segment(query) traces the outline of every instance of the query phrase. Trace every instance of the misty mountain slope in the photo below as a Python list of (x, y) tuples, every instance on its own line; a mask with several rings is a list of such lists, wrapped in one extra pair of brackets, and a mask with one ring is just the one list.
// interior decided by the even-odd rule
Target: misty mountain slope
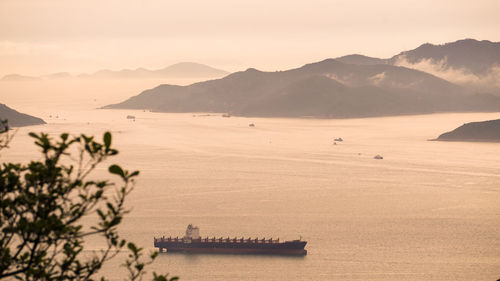
[(471, 91), (478, 93), (492, 93), (500, 96), (500, 42), (480, 41), (472, 39), (465, 39), (441, 45), (423, 44), (415, 49), (402, 52), (389, 59), (384, 59), (369, 57), (361, 55), (350, 55), (337, 58), (337, 60), (350, 64), (372, 65), (381, 64), (387, 64), (415, 69), (423, 71), (464, 87)]
[(499, 109), (499, 98), (491, 96), (466, 95), (458, 93), (441, 94), (425, 91), (420, 92), (409, 88), (402, 90), (400, 88), (382, 87), (367, 84), (359, 86), (351, 87), (345, 85), (324, 75), (312, 75), (291, 84), (274, 95), (264, 97), (244, 108), (240, 114), (247, 116), (278, 116), (289, 117), (306, 116), (330, 118), (347, 118), (380, 116), (410, 114), (428, 113), (444, 111), (472, 111), (479, 108), (487, 110), (492, 104), (495, 109)]
[(478, 93), (491, 93), (500, 96), (500, 42), (480, 41), (472, 39), (467, 39), (441, 45), (424, 44), (413, 50), (403, 52), (393, 57), (389, 60), (390, 64), (402, 66), (427, 72), (434, 75), (467, 88), (469, 90)]
[(420, 71), (392, 65), (362, 65), (346, 64), (334, 59), (328, 59), (323, 61), (305, 65), (300, 68), (276, 72), (264, 72), (253, 69), (234, 73), (220, 79), (201, 82), (186, 86), (161, 85), (153, 89), (148, 90), (119, 104), (109, 105), (104, 108), (117, 108), (148, 109), (165, 112), (228, 112), (236, 115), (251, 116), (274, 116), (299, 117), (303, 116), (326, 117), (358, 117), (426, 113), (445, 111), (500, 110), (500, 98), (480, 95), (473, 96), (461, 87), (429, 74)]
[(466, 69), (477, 75), (484, 75), (494, 66), (500, 66), (500, 42), (491, 42), (486, 40), (480, 41), (472, 39), (466, 39), (442, 45), (424, 44), (413, 50), (403, 52), (390, 59), (392, 64), (397, 64), (398, 60), (404, 59), (411, 64), (415, 64), (424, 60), (428, 60), (437, 64), (442, 63), (442, 68)]
[(4, 104), (0, 104), (0, 120), (4, 120), (7, 119), (8, 121), (9, 126), (18, 127), (24, 126), (35, 125), (45, 124), (45, 122), (41, 119), (27, 114), (21, 113), (15, 110), (8, 107)]
[(479, 122), (473, 122), (465, 124), (459, 127), (452, 131), (443, 134), (439, 136), (436, 140), (452, 141), (500, 141), (500, 119), (496, 119), (498, 120), (494, 120)]
[(399, 102), (405, 99), (406, 95), (401, 97), (393, 93), (374, 86), (350, 87), (344, 85), (335, 80), (322, 75), (314, 75), (291, 84), (287, 87), (280, 90), (277, 94), (261, 100), (244, 108), (241, 113), (245, 115), (268, 116), (281, 116), (288, 117), (305, 116), (335, 118), (364, 117), (384, 115), (395, 115), (405, 112), (400, 105), (405, 103)]
[(403, 67), (382, 64), (374, 65), (363, 65), (345, 64), (333, 59), (328, 59), (323, 61), (306, 65), (301, 68), (294, 70), (290, 72), (296, 71), (300, 72), (326, 75), (348, 85), (355, 86), (369, 86), (373, 85), (384, 88), (388, 88), (402, 90), (414, 90), (419, 92), (432, 93), (435, 95), (462, 94), (467, 93), (464, 89), (454, 84), (424, 72)]

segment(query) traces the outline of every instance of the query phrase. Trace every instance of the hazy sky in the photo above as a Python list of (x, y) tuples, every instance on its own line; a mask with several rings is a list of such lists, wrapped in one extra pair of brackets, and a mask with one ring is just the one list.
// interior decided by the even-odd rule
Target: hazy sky
[(253, 0), (249, 1), (227, 0), (198, 1), (186, 0), (108, 0), (0, 0), (0, 75), (15, 73), (34, 75), (63, 71), (76, 73), (93, 71), (104, 68), (114, 69), (144, 67), (157, 68), (181, 61), (194, 61), (233, 71), (253, 67), (265, 70), (284, 69), (327, 58), (356, 53), (380, 57), (389, 57), (403, 50), (412, 49), (425, 42), (442, 43), (465, 38), (500, 41), (500, 0), (418, 0), (414, 1), (396, 0), (329, 0)]

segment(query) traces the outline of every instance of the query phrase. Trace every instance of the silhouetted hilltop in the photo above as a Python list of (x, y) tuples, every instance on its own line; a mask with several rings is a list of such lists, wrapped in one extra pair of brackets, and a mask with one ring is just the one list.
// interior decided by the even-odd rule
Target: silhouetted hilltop
[(221, 79), (202, 82), (186, 86), (162, 85), (146, 91), (119, 104), (109, 105), (105, 108), (148, 109), (165, 112), (226, 112), (236, 115), (251, 116), (296, 117), (308, 116), (326, 118), (361, 117), (406, 114), (428, 113), (446, 111), (489, 111), (500, 110), (500, 98), (488, 95), (470, 95), (461, 87), (429, 74), (416, 70), (384, 64), (346, 64), (334, 59), (328, 59), (320, 62), (308, 64), (300, 68), (276, 72), (264, 72), (254, 69), (233, 73)]
[(443, 134), (439, 136), (436, 140), (449, 141), (500, 141), (500, 119), (487, 121), (467, 123), (452, 131)]
[(54, 73), (47, 75), (43, 76), (43, 78), (52, 79), (62, 79), (71, 78), (72, 76), (70, 73), (66, 72), (57, 72), (59, 73)]
[(184, 63), (179, 63), (157, 70), (150, 70), (143, 68), (138, 68), (134, 70), (126, 69), (118, 71), (104, 70), (99, 71), (93, 74), (83, 75), (88, 78), (147, 78), (152, 77), (159, 78), (163, 77), (174, 78), (194, 78), (221, 77), (229, 74), (228, 72), (205, 65), (191, 62), (182, 62)]
[(190, 62), (181, 62), (183, 63), (178, 63), (164, 68), (156, 71), (160, 75), (167, 77), (177, 77), (175, 76), (184, 77), (210, 77), (219, 76), (217, 77), (223, 76), (229, 74), (229, 72), (211, 67), (206, 65)]
[(371, 57), (366, 56), (357, 54), (351, 54), (353, 55), (349, 55), (337, 58), (335, 59), (343, 63), (350, 64), (373, 65), (378, 64), (388, 64), (390, 60), (386, 59), (383, 59)]
[(151, 70), (143, 68), (131, 69), (125, 69), (116, 71), (104, 69), (91, 74), (81, 74), (74, 76), (66, 72), (62, 72), (45, 75), (39, 77), (23, 76), (25, 75), (13, 74), (5, 75), (0, 81), (28, 81), (46, 79), (50, 80), (55, 79), (80, 78), (126, 79), (155, 78), (219, 78), (229, 74), (229, 72), (211, 67), (206, 65), (190, 62), (182, 62), (157, 70)]
[(399, 60), (404, 59), (410, 63), (415, 64), (424, 60), (429, 60), (435, 63), (442, 63), (443, 68), (465, 69), (477, 75), (484, 75), (494, 66), (500, 66), (500, 42), (491, 42), (486, 40), (480, 41), (472, 39), (466, 39), (440, 45), (435, 45), (426, 43), (413, 50), (402, 52), (389, 60), (393, 64)]
[(4, 120), (7, 119), (8, 121), (9, 126), (18, 127), (24, 126), (35, 125), (45, 124), (45, 122), (41, 119), (36, 117), (21, 113), (8, 107), (4, 104), (0, 104), (0, 120)]

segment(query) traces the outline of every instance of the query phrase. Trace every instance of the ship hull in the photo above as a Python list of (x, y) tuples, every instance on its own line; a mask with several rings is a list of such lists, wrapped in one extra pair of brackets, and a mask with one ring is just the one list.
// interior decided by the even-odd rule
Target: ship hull
[(205, 254), (240, 254), (271, 255), (283, 255), (302, 256), (306, 255), (307, 251), (303, 249), (291, 250), (280, 250), (258, 249), (242, 249), (234, 248), (236, 249), (226, 248), (167, 248), (165, 252), (176, 253), (174, 252), (181, 253), (187, 253), (198, 254), (196, 253)]
[(157, 238), (154, 242), (154, 246), (159, 249), (160, 252), (195, 253), (222, 254), (248, 254), (271, 255), (285, 255), (302, 256), (307, 254), (307, 252), (304, 248), (307, 242), (303, 241), (288, 241), (279, 243), (249, 242), (230, 242), (222, 241), (218, 242), (192, 241), (186, 242), (180, 239), (177, 241), (173, 241), (169, 239)]

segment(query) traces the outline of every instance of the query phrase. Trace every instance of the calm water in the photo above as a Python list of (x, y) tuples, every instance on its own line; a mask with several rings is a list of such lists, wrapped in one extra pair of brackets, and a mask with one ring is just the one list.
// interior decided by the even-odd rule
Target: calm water
[[(30, 131), (85, 133), (99, 135), (108, 129), (114, 134), (114, 142), (122, 153), (111, 161), (142, 172), (136, 187), (128, 200), (133, 210), (121, 228), (122, 234), (151, 250), (153, 236), (182, 235), (188, 223), (198, 224), (203, 235), (296, 239), (300, 237), (308, 241), (306, 258), (261, 256), (161, 254), (152, 269), (179, 275), (184, 280), (440, 280), (497, 280), (500, 276), (500, 143), (431, 142), (425, 141), (467, 122), (499, 118), (499, 113), (438, 114), (432, 115), (340, 120), (245, 118), (215, 116), (195, 117), (191, 114), (172, 114), (125, 110), (98, 110), (94, 108), (133, 94), (124, 90), (120, 95), (67, 97), (35, 98), (14, 94), (3, 96), (3, 102), (15, 108), (44, 118), (49, 124), (19, 129), (11, 149), (2, 152), (1, 161), (24, 161), (39, 155), (26, 134)], [(115, 261), (105, 269), (105, 273), (121, 281), (119, 262)], [(95, 174), (100, 177), (107, 177), (104, 164)], [(100, 249), (99, 241), (90, 241), (89, 249)], [(335, 137), (342, 137), (345, 141), (333, 146)], [(125, 119), (128, 114), (137, 116), (135, 122)], [(377, 154), (384, 156), (383, 160), (372, 159)]]

